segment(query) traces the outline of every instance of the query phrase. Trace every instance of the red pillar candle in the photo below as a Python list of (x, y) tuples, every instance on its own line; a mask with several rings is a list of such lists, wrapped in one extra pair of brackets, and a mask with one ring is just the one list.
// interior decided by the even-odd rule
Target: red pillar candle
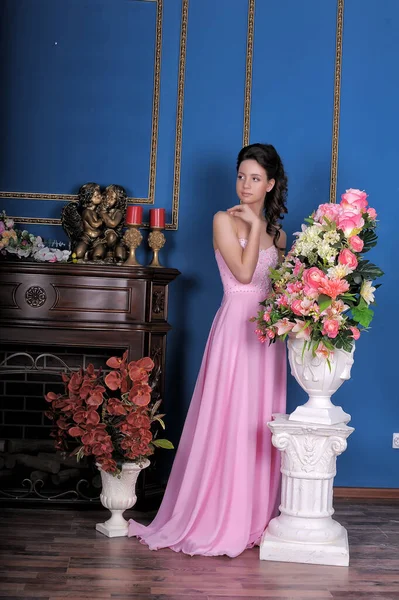
[(150, 212), (150, 226), (151, 228), (155, 228), (164, 229), (165, 227), (165, 209), (163, 208), (159, 208), (157, 209), (150, 209), (149, 214)]
[(127, 208), (125, 220), (127, 225), (128, 224), (135, 225), (140, 225), (142, 224), (143, 216), (143, 207), (141, 206), (128, 206)]

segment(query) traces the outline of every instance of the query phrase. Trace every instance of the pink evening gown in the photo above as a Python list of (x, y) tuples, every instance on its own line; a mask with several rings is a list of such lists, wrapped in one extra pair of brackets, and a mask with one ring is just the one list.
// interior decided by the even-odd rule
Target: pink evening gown
[[(216, 257), (224, 289), (223, 300), (212, 325), (192, 399), (162, 504), (153, 522), (147, 527), (129, 520), (129, 536), (136, 536), (152, 550), (166, 548), (192, 555), (220, 555), (237, 556), (246, 549), (257, 545), (270, 519), (275, 516), (280, 478), (280, 456), (271, 443), (271, 434), (267, 426), (273, 413), (285, 412), (286, 392), (286, 356), (284, 344), (279, 341), (272, 345), (262, 344), (254, 333), (255, 325), (248, 320), (257, 314), (259, 302), (265, 298), (271, 287), (268, 269), (277, 265), (278, 252), (273, 246), (261, 251), (251, 284), (240, 284), (230, 271), (220, 253), (216, 250)], [(246, 240), (240, 240), (240, 244), (245, 248)]]

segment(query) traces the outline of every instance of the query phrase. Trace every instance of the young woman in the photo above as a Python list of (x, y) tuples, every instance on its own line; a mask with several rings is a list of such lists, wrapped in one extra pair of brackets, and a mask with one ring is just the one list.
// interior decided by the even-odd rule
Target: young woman
[(195, 389), (163, 501), (156, 518), (147, 528), (130, 520), (128, 536), (137, 536), (153, 550), (166, 547), (192, 555), (226, 555), (234, 557), (258, 543), (269, 521), (275, 512), (279, 485), (279, 457), (271, 442), (271, 435), (267, 425), (274, 412), (285, 412), (286, 390), (286, 362), (284, 346), (280, 341), (270, 346), (258, 342), (250, 318), (257, 314), (259, 302), (265, 298), (271, 287), (268, 270), (276, 266), (287, 239), (278, 222), (286, 211), (287, 180), (280, 157), (272, 145), (254, 144), (241, 149), (237, 162), (237, 195), (241, 202), (227, 211), (217, 213), (214, 218), (214, 249), (224, 289), (223, 301), (212, 326)]

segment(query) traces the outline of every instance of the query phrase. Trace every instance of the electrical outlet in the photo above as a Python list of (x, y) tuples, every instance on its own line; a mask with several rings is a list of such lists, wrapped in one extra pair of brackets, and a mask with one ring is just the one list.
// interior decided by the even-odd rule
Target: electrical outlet
[(392, 447), (395, 449), (399, 449), (399, 433), (393, 433)]

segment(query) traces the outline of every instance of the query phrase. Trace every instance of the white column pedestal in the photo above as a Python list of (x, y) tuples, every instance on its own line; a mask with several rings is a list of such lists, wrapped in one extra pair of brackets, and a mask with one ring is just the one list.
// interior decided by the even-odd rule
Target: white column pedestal
[(281, 472), (282, 476), (280, 515), (270, 522), (263, 536), (260, 546), (260, 560), (347, 566), (349, 562), (349, 552), (347, 534), (345, 528), (332, 518), (333, 481), (336, 473), (336, 457), (346, 450), (347, 444), (346, 439), (355, 430), (344, 423), (329, 425), (298, 422), (289, 419), (287, 415), (275, 415), (275, 420), (267, 424), (272, 432), (272, 443), (282, 454)]

